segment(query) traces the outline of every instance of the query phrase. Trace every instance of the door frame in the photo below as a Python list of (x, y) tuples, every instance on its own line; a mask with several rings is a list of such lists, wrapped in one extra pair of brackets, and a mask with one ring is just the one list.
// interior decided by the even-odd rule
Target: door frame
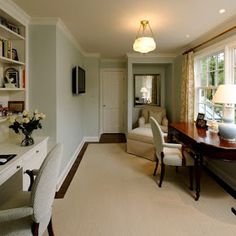
[(124, 124), (125, 118), (125, 102), (126, 92), (125, 88), (126, 74), (126, 69), (124, 68), (103, 68), (101, 69), (100, 70), (100, 97), (99, 95), (100, 103), (99, 101), (100, 106), (99, 108), (100, 126), (99, 130), (100, 134), (99, 135), (103, 134), (103, 103), (103, 85), (102, 80), (103, 80), (102, 76), (103, 72), (123, 72), (123, 80), (122, 84), (123, 90), (123, 101), (122, 99), (123, 105), (123, 126), (121, 132), (124, 132), (125, 126), (125, 122)]

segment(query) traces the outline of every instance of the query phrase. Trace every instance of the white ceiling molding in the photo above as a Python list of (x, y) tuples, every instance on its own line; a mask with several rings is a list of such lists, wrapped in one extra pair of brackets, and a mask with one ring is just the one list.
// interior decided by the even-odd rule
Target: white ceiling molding
[(24, 25), (28, 25), (28, 24), (30, 20), (30, 16), (16, 4), (11, 0), (1, 0), (0, 3), (0, 8), (8, 14), (15, 18), (16, 20), (20, 22)]
[(174, 58), (178, 55), (177, 54), (167, 53), (157, 53), (153, 54), (155, 53), (142, 54), (138, 53), (140, 54), (136, 53), (128, 53), (126, 54), (128, 58), (164, 58), (162, 57), (169, 58)]
[(88, 55), (87, 54), (83, 49), (78, 43), (77, 41), (70, 31), (60, 18), (54, 17), (32, 17), (30, 21), (30, 24), (33, 25), (54, 25), (58, 27), (67, 37), (76, 47), (82, 54), (84, 56)]
[[(187, 50), (192, 48), (197, 45), (219, 34), (232, 27), (236, 25), (236, 16), (235, 16), (224, 22), (218, 26), (207, 32), (205, 34), (193, 41), (181, 50), (179, 53), (180, 54)], [(224, 35), (220, 36), (219, 38), (215, 39), (211, 42), (210, 42), (203, 46), (199, 47), (200, 48), (195, 50), (197, 51), (200, 51), (204, 49), (205, 48), (209, 47), (212, 45), (216, 44), (221, 41), (230, 37), (236, 34), (236, 31), (231, 31), (233, 32), (229, 32)]]
[(113, 59), (105, 58), (103, 59), (102, 57), (101, 62), (104, 63), (123, 63), (127, 62), (127, 59), (126, 58), (122, 59)]
[(86, 53), (86, 51), (83, 55), (86, 57), (93, 58), (100, 58), (101, 57), (100, 53)]

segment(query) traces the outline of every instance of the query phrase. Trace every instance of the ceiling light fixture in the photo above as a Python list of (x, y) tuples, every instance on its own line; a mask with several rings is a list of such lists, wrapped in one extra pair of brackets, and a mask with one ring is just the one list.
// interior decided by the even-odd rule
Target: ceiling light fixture
[[(140, 26), (138, 31), (136, 37), (135, 41), (133, 45), (133, 50), (142, 53), (147, 53), (152, 51), (155, 50), (156, 46), (156, 45), (151, 27), (150, 26), (149, 21), (145, 20), (143, 20), (140, 22)], [(151, 32), (148, 32), (148, 28), (149, 30)]]
[(220, 9), (219, 12), (221, 14), (225, 13), (227, 11), (224, 9)]

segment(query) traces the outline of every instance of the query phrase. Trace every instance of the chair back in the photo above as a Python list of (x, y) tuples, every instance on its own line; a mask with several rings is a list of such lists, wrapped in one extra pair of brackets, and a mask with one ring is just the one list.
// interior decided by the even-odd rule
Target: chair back
[(40, 167), (39, 172), (35, 180), (32, 190), (31, 198), (31, 202), (33, 209), (34, 213), (33, 214), (33, 218), (34, 222), (39, 223), (46, 219), (50, 220), (52, 210), (52, 206), (54, 199), (56, 190), (56, 186), (58, 178), (63, 149), (62, 144), (57, 144), (49, 153)]
[(163, 134), (161, 130), (160, 126), (156, 120), (152, 117), (150, 117), (150, 122), (153, 135), (154, 147), (155, 145), (156, 152), (158, 159), (161, 159), (161, 152), (163, 152), (163, 147), (164, 143), (165, 143)]

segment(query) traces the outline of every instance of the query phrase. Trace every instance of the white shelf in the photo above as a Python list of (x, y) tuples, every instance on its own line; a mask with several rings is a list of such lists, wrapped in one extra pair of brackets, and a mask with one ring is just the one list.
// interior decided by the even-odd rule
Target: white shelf
[(0, 91), (25, 91), (25, 88), (0, 88)]
[(20, 65), (24, 66), (26, 64), (24, 63), (19, 61), (13, 60), (12, 59), (1, 56), (0, 57), (0, 62), (2, 63), (16, 65)]
[(25, 40), (25, 38), (21, 35), (11, 30), (5, 26), (0, 24), (0, 33), (1, 37), (2, 37), (6, 39), (21, 40)]
[(0, 123), (5, 122), (7, 119), (7, 117), (0, 117)]

